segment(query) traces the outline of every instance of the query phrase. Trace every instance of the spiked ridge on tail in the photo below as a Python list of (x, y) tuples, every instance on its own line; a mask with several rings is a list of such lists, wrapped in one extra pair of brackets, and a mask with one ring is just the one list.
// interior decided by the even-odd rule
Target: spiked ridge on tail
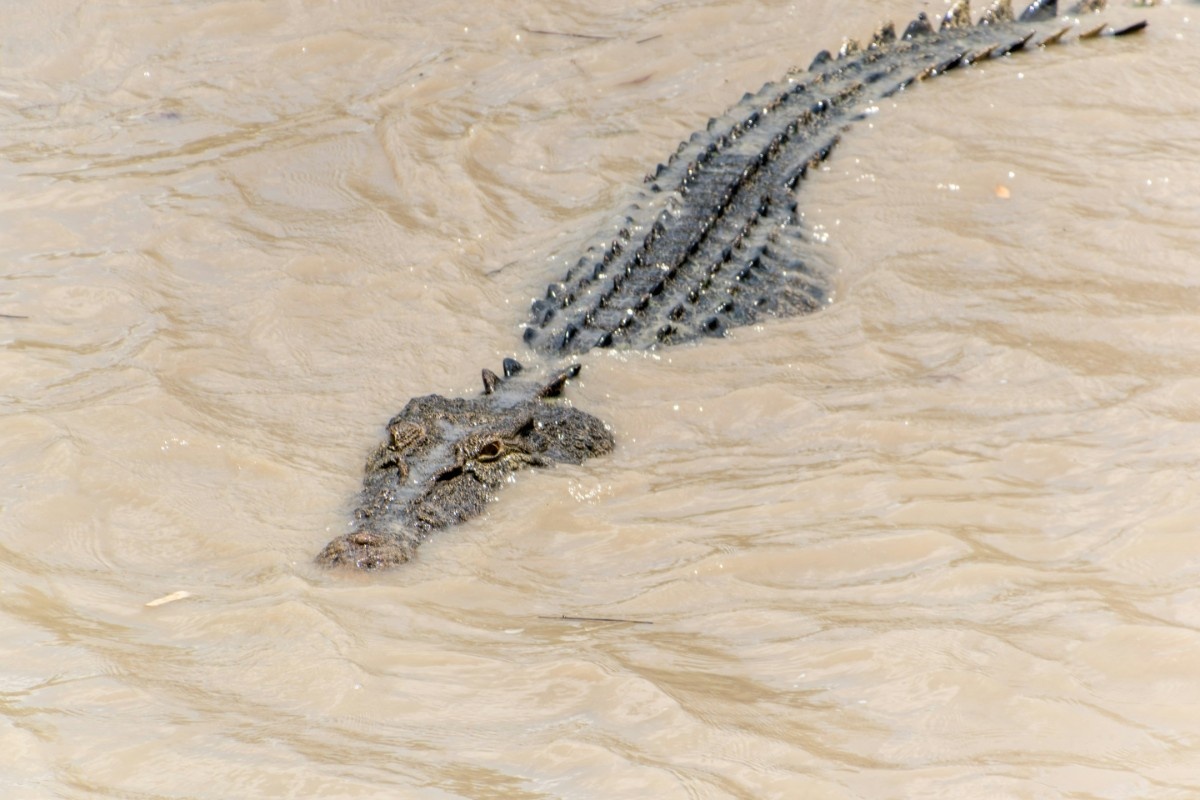
[[(872, 105), (914, 83), (976, 61), (1008, 55), (1032, 45), (1047, 46), (1066, 40), (1074, 25), (1051, 26), (1058, 15), (1057, 0), (1036, 0), (1015, 16), (1007, 0), (995, 1), (973, 24), (967, 0), (957, 0), (935, 26), (923, 12), (897, 37), (892, 24), (882, 25), (866, 47), (847, 39), (836, 55), (821, 50), (807, 69), (749, 95), (686, 142), (652, 174), (615, 235), (603, 237), (533, 304), (524, 339), (536, 349), (549, 353), (580, 353), (595, 347), (657, 347), (703, 336), (715, 336), (766, 317), (809, 313), (827, 304), (833, 292), (828, 269), (803, 234), (794, 193), (807, 171), (825, 159), (846, 127)], [(1143, 22), (1116, 31), (1102, 25), (1079, 36), (1123, 35), (1143, 29)], [(1104, 0), (1084, 0), (1072, 13), (1098, 11)]]

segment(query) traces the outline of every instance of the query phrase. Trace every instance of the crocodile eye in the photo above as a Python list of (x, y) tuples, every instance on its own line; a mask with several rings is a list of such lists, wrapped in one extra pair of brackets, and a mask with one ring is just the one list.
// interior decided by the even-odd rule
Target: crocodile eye
[(494, 461), (501, 457), (505, 453), (505, 448), (503, 442), (499, 440), (493, 440), (483, 445), (480, 449), (476, 456), (476, 460), (484, 463)]

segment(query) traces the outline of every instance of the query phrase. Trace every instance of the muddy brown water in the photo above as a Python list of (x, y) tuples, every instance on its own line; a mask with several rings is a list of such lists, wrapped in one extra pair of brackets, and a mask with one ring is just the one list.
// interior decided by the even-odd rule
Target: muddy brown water
[[(847, 135), (803, 197), (807, 222), (837, 268), (838, 299), (828, 311), (658, 353), (590, 353), (570, 400), (613, 424), (619, 451), (582, 466), (521, 475), (484, 518), (435, 538), (406, 569), (370, 578), (322, 573), (311, 556), (345, 527), (365, 457), (386, 419), (414, 394), (475, 392), (479, 369), (516, 354), (527, 304), (624, 205), (640, 177), (710, 115), (819, 50), (919, 9), (907, 2), (500, 2), (46, 0), (5, 4), (0, 56), (0, 310), (0, 462), (0, 796), (7, 798), (1189, 798), (1200, 796), (1200, 68), (1196, 4), (1114, 10), (1114, 19), (1150, 18), (1144, 37), (1063, 47), (953, 73), (901, 95)], [(576, 622), (560, 615), (638, 620), (651, 624)], [(144, 603), (180, 590), (191, 596), (154, 608)]]

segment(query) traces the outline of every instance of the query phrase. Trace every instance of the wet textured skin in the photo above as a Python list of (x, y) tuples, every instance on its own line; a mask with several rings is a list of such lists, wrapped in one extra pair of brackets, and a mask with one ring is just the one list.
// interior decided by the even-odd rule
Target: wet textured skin
[(562, 463), (578, 464), (590, 457), (610, 452), (615, 444), (611, 433), (600, 419), (555, 401), (567, 380), (578, 373), (578, 365), (561, 370), (546, 382), (523, 381), (515, 377), (521, 370), (518, 361), (506, 360), (503, 379), (488, 370), (483, 373), (484, 393), (478, 398), (449, 398), (433, 395), (412, 399), (387, 425), (388, 436), (368, 459), (360, 504), (354, 515), (354, 530), (330, 542), (317, 558), (319, 564), (371, 570), (396, 566), (411, 560), (418, 545), (433, 531), (462, 522), (481, 513), (503, 483), (520, 470)]
[[(870, 114), (878, 103), (912, 84), (969, 64), (1067, 40), (1076, 24), (1058, 21), (1055, 0), (1037, 0), (1016, 18), (1007, 1), (991, 5), (974, 25), (966, 1), (953, 4), (937, 31), (923, 13), (899, 34), (890, 23), (881, 27), (866, 45), (847, 40), (836, 56), (823, 50), (810, 65), (752, 93), (679, 146), (676, 153), (650, 175), (616, 230), (596, 239), (564, 277), (533, 304), (524, 340), (536, 350), (553, 355), (582, 353), (594, 347), (651, 348), (705, 336), (723, 336), (729, 329), (764, 319), (810, 313), (831, 301), (831, 280), (820, 254), (804, 237), (795, 195), (810, 169), (824, 161), (852, 123)], [(1077, 38), (1133, 33), (1145, 23), (1119, 30), (1081, 24)], [(1086, 0), (1087, 5), (1071, 13), (1096, 11), (1104, 0)]]
[[(1017, 17), (1006, 0), (992, 4), (974, 24), (966, 0), (957, 0), (935, 29), (923, 13), (898, 35), (891, 24), (882, 26), (865, 46), (848, 40), (835, 56), (822, 50), (809, 67), (750, 95), (681, 144), (674, 155), (651, 174), (615, 232), (598, 238), (564, 277), (533, 304), (523, 338), (536, 352), (554, 358), (602, 347), (656, 348), (704, 336), (722, 336), (731, 328), (772, 317), (814, 312), (832, 299), (830, 274), (803, 235), (795, 197), (809, 170), (824, 160), (850, 124), (870, 113), (875, 104), (914, 83), (974, 62), (1069, 40), (1142, 31), (1145, 21), (1118, 30), (1058, 20), (1056, 0), (1036, 0)], [(520, 380), (521, 365), (509, 358), (502, 378), (484, 370), (484, 394), (473, 400), (432, 395), (414, 399), (388, 424), (387, 438), (368, 459), (362, 493), (351, 531), (331, 541), (316, 559), (322, 565), (374, 570), (406, 563), (430, 533), (480, 515), (501, 485), (518, 471), (560, 463), (576, 464), (613, 450), (613, 435), (599, 419), (555, 400), (580, 367), (558, 368), (546, 382)], [(1105, 0), (1083, 0), (1070, 14), (1099, 11)]]

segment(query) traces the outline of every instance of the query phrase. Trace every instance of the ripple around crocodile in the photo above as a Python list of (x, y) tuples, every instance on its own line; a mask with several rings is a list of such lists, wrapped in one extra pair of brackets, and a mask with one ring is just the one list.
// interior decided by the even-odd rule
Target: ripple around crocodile
[[(1007, 0), (999, 0), (972, 23), (967, 0), (957, 0), (935, 29), (923, 12), (898, 35), (891, 24), (882, 25), (866, 45), (848, 39), (836, 55), (822, 50), (808, 67), (749, 95), (688, 139), (646, 179), (617, 230), (603, 236), (533, 305), (524, 336), (527, 345), (545, 356), (567, 358), (598, 347), (656, 348), (704, 336), (715, 336), (770, 316), (789, 316), (813, 312), (830, 302), (830, 278), (802, 233), (795, 196), (809, 170), (826, 159), (844, 131), (881, 101), (914, 83), (958, 67), (1072, 39), (1127, 35), (1145, 29), (1144, 21), (1121, 28), (1059, 19), (1056, 0), (1038, 0), (1015, 16)], [(525, 467), (580, 462), (613, 449), (613, 435), (597, 417), (553, 401), (580, 366), (559, 366), (544, 380), (524, 380), (520, 363), (507, 358), (502, 376), (483, 370), (484, 394), (471, 400), (433, 395), (413, 399), (387, 424), (388, 436), (367, 461), (363, 489), (351, 531), (331, 541), (317, 557), (318, 564), (377, 569), (405, 563), (429, 533), (479, 515), (508, 476)], [(1105, 0), (1082, 0), (1071, 15), (1100, 11)]]

